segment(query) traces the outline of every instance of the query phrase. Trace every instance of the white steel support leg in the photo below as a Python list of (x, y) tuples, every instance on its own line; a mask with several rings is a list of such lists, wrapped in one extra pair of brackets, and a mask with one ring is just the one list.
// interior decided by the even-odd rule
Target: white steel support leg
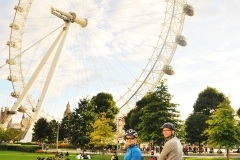
[[(58, 43), (62, 36), (65, 31), (65, 29), (63, 29), (58, 36), (51, 46), (46, 54), (43, 58), (42, 60), (33, 74), (23, 91), (18, 99), (16, 103), (14, 103), (13, 108), (12, 106), (11, 111), (17, 111), (17, 110), (24, 99), (32, 87), (36, 80), (39, 76), (43, 69), (45, 65), (48, 61), (51, 56), (54, 49)], [(5, 123), (2, 125), (4, 129), (5, 128), (6, 128), (9, 121), (11, 120), (12, 116), (10, 113), (7, 118)], [(67, 26), (67, 25), (68, 24), (64, 25)]]
[(53, 77), (55, 74), (62, 52), (62, 50), (64, 46), (66, 39), (70, 26), (71, 23), (67, 23), (67, 26), (65, 28), (66, 30), (61, 40), (55, 55), (53, 59), (53, 61), (50, 69), (48, 74), (42, 91), (41, 96), (37, 104), (36, 111), (34, 119), (35, 122), (37, 120), (43, 104), (44, 104), (45, 99), (52, 81)]

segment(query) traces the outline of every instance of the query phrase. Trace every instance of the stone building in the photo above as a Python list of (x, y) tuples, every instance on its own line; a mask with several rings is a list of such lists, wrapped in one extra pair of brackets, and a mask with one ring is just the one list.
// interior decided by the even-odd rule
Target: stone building
[(66, 107), (66, 109), (64, 113), (63, 117), (68, 117), (68, 119), (70, 119), (72, 112), (71, 111), (69, 101)]

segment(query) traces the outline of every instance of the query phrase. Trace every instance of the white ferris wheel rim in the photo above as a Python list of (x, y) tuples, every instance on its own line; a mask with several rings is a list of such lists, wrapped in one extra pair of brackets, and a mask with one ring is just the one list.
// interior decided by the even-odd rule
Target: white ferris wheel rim
[[(142, 72), (136, 80), (127, 90), (117, 101), (118, 105), (124, 113), (128, 112), (139, 98), (143, 97), (145, 93), (152, 91), (156, 86), (164, 74), (162, 70), (163, 65), (170, 64), (175, 52), (177, 45), (176, 40), (176, 36), (181, 35), (181, 33), (183, 28), (185, 13), (183, 13), (183, 6), (186, 4), (187, 0), (169, 0), (166, 5), (165, 16), (162, 23), (163, 27), (160, 33), (158, 34), (159, 36), (158, 40), (154, 47), (152, 54)], [(22, 70), (22, 64), (21, 55), (25, 52), (26, 48), (22, 48), (22, 41), (24, 34), (24, 29), (33, 0), (20, 0), (18, 6), (24, 7), (25, 11), (24, 14), (19, 11), (17, 7), (14, 18), (10, 38), (10, 43), (15, 42), (18, 46), (15, 48), (12, 46), (9, 47), (9, 60), (14, 59), (16, 64), (14, 65), (9, 65), (10, 73), (10, 78), (14, 80), (14, 76), (18, 75), (17, 81), (12, 80), (12, 84), (14, 89), (14, 93), (20, 93), (23, 91), (26, 84)], [(30, 117), (34, 117), (34, 113), (30, 112), (35, 108), (36, 104), (29, 94), (25, 99), (23, 104), (26, 108), (26, 114)], [(41, 116), (46, 117), (50, 117), (54, 118), (54, 116), (47, 113), (43, 111)], [(21, 26), (19, 30), (15, 30), (14, 27), (15, 24)], [(149, 66), (151, 66), (149, 70)]]

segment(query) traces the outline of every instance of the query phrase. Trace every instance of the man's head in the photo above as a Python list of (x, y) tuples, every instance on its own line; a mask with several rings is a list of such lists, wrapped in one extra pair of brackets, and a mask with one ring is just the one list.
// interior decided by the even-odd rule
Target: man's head
[(132, 145), (136, 143), (138, 135), (136, 131), (132, 129), (128, 129), (130, 130), (127, 130), (124, 136), (124, 140), (125, 139), (127, 145)]
[(163, 124), (161, 128), (162, 128), (162, 132), (165, 138), (169, 138), (173, 136), (174, 136), (175, 129), (174, 124), (170, 123), (171, 122), (167, 122)]

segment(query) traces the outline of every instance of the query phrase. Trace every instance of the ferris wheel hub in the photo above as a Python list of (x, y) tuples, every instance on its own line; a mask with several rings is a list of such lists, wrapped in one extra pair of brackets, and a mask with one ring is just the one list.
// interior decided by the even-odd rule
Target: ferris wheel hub
[(51, 13), (56, 16), (62, 19), (67, 22), (72, 22), (72, 23), (74, 22), (82, 26), (82, 27), (86, 27), (88, 23), (87, 19), (85, 19), (77, 17), (76, 13), (72, 12), (70, 12), (68, 13), (58, 9), (51, 7)]

